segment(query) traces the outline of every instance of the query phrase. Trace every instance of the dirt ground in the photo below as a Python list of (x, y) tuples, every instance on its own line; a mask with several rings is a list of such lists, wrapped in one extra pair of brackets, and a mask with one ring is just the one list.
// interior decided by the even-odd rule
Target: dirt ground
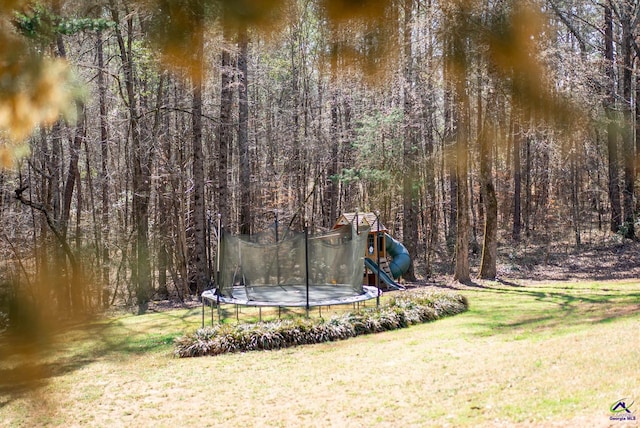
[(504, 276), (515, 279), (530, 280), (592, 280), (596, 281), (607, 280), (640, 278), (640, 242), (627, 240), (622, 243), (615, 242), (598, 245), (584, 245), (579, 248), (564, 246), (558, 246), (547, 251), (543, 248), (535, 249), (528, 252), (524, 249), (517, 255), (504, 257), (499, 266), (499, 276)]
[[(612, 241), (596, 244), (587, 244), (579, 246), (557, 244), (553, 246), (545, 245), (522, 245), (515, 247), (504, 245), (499, 247), (497, 280), (506, 283), (515, 282), (522, 284), (544, 281), (576, 281), (580, 280), (603, 281), (607, 280), (640, 279), (640, 241)], [(418, 277), (418, 281), (405, 283), (407, 287), (421, 286), (452, 287), (452, 262), (440, 262), (433, 265), (433, 275)], [(480, 254), (472, 254), (470, 258), (472, 286), (481, 284), (485, 281), (477, 279), (480, 262)]]

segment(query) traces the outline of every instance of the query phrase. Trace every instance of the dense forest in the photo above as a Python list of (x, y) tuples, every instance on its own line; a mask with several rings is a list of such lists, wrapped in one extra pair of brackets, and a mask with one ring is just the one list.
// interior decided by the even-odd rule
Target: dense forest
[(343, 0), (234, 1), (102, 0), (86, 2), (57, 0), (46, 2), (3, 1), (0, 28), (0, 156), (0, 282), (4, 301), (12, 292), (71, 314), (124, 303), (145, 311), (151, 298), (190, 298), (211, 286), (217, 220), (234, 233), (253, 233), (270, 226), (276, 217), (290, 227), (330, 228), (342, 212), (379, 211), (383, 223), (406, 246), (414, 261), (406, 280), (445, 274), (463, 282), (475, 277), (495, 279), (500, 248), (530, 242), (545, 245), (561, 241), (577, 247), (607, 236), (636, 239), (637, 179), (640, 156), (640, 6), (632, 0), (374, 0), (358, 2)]

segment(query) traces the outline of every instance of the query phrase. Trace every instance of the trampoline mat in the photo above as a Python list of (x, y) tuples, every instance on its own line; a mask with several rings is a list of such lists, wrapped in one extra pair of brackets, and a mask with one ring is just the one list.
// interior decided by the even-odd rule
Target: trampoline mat
[[(201, 295), (204, 299), (216, 301), (219, 297), (219, 302), (249, 306), (271, 306), (294, 307), (307, 305), (306, 285), (301, 285), (239, 286), (232, 287), (232, 296), (216, 296), (216, 289), (206, 291)], [(363, 293), (355, 294), (350, 286), (342, 284), (328, 284), (326, 285), (314, 285), (309, 287), (309, 295), (308, 302), (309, 306), (324, 306), (346, 304), (372, 299), (378, 297), (378, 288), (369, 286), (362, 286)]]

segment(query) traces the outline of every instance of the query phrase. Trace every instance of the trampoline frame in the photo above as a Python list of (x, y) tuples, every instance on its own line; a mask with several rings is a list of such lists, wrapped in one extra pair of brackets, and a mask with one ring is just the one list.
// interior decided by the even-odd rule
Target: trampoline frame
[[(245, 294), (245, 286), (234, 286), (234, 297), (228, 297), (219, 295), (216, 288), (204, 291), (201, 296), (202, 304), (202, 326), (204, 329), (205, 306), (210, 305), (212, 309), (211, 320), (213, 326), (213, 307), (216, 306), (218, 314), (218, 323), (221, 323), (221, 305), (226, 304), (249, 307), (273, 307), (279, 309), (293, 307), (306, 308), (307, 316), (311, 307), (334, 306), (353, 304), (379, 298), (380, 292), (378, 288), (373, 286), (363, 285), (363, 293), (354, 295), (346, 295), (331, 299), (308, 299), (305, 294), (304, 300), (290, 301), (287, 302), (274, 300), (252, 300), (236, 297), (236, 290), (240, 294)], [(298, 287), (302, 288), (307, 286), (300, 284)], [(295, 290), (295, 285), (290, 287)], [(270, 288), (265, 286), (265, 291)], [(319, 286), (311, 286), (316, 289)], [(332, 287), (330, 285), (323, 287)]]

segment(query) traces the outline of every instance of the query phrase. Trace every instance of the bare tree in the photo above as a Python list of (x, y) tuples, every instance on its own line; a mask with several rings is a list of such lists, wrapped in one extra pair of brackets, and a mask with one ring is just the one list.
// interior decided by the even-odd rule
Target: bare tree
[(133, 51), (134, 27), (133, 14), (127, 11), (126, 21), (127, 36), (126, 41), (120, 29), (120, 18), (118, 8), (114, 0), (110, 0), (111, 16), (116, 23), (115, 32), (118, 44), (120, 57), (122, 62), (128, 110), (128, 121), (131, 144), (133, 171), (132, 183), (133, 203), (133, 224), (135, 232), (135, 242), (134, 247), (135, 261), (132, 274), (139, 314), (146, 312), (151, 296), (151, 272), (148, 235), (149, 229), (149, 216), (148, 216), (151, 180), (151, 154), (148, 147), (143, 146), (140, 133), (139, 114), (137, 95), (134, 80), (134, 66)]
[[(484, 228), (481, 263), (479, 277), (483, 279), (495, 279), (497, 274), (497, 258), (498, 206), (495, 188), (493, 178), (493, 158), (492, 154), (493, 150), (492, 137), (489, 133), (487, 125), (483, 122), (487, 121), (479, 113), (479, 126), (481, 127), (479, 131), (480, 167), (480, 182), (482, 198), (484, 205)], [(480, 93), (479, 99), (483, 98)], [(488, 110), (485, 114), (489, 114)]]
[(633, 133), (632, 98), (633, 53), (632, 46), (634, 42), (634, 36), (632, 30), (632, 22), (635, 18), (632, 2), (622, 1), (619, 10), (622, 29), (621, 41), (622, 67), (622, 118), (623, 122), (621, 135), (622, 139), (624, 179), (623, 197), (624, 231), (625, 238), (634, 239), (635, 235), (634, 189), (635, 177), (635, 149)]
[(610, 230), (615, 233), (618, 232), (622, 223), (622, 212), (620, 198), (619, 176), (618, 165), (618, 137), (617, 120), (615, 116), (615, 82), (614, 55), (613, 22), (613, 15), (612, 10), (608, 3), (603, 4), (604, 12), (604, 41), (605, 73), (608, 80), (606, 83), (604, 106), (607, 122), (608, 173), (608, 193), (611, 210)]
[(204, 58), (204, 9), (200, 2), (194, 2), (191, 6), (191, 17), (193, 25), (192, 40), (193, 51), (192, 58), (196, 72), (192, 76), (193, 95), (192, 100), (191, 122), (192, 128), (192, 148), (193, 162), (192, 166), (193, 182), (193, 191), (192, 195), (193, 211), (192, 219), (193, 227), (192, 231), (194, 244), (190, 251), (190, 266), (193, 270), (190, 275), (190, 281), (193, 285), (191, 290), (199, 296), (209, 284), (209, 276), (207, 254), (207, 223), (205, 201), (205, 174), (202, 135), (203, 131), (202, 116), (202, 96), (205, 77)]
[(239, 202), (240, 212), (240, 233), (247, 234), (251, 234), (251, 209), (252, 205), (251, 200), (251, 168), (248, 131), (249, 121), (248, 80), (248, 37), (247, 28), (244, 26), (239, 29), (238, 36), (239, 47), (238, 62), (239, 81), (238, 90), (238, 145), (240, 160), (240, 198)]
[[(414, 115), (415, 105), (414, 101), (415, 93), (413, 89), (412, 30), (413, 0), (404, 0), (403, 45), (403, 63), (404, 127), (403, 159), (403, 240), (412, 260), (416, 260), (418, 241), (418, 225), (417, 198), (419, 186), (416, 161), (418, 156), (417, 125)], [(403, 277), (410, 281), (416, 281), (413, 262)]]
[(230, 36), (229, 29), (225, 28), (223, 33), (223, 46), (220, 61), (220, 97), (219, 120), (217, 132), (217, 144), (218, 166), (217, 185), (218, 209), (224, 222), (228, 222), (231, 217), (230, 205), (231, 201), (229, 189), (228, 177), (229, 173), (229, 151), (232, 144), (233, 137), (232, 108), (232, 82), (233, 64), (231, 58), (231, 53), (228, 47), (224, 45), (230, 41)]

